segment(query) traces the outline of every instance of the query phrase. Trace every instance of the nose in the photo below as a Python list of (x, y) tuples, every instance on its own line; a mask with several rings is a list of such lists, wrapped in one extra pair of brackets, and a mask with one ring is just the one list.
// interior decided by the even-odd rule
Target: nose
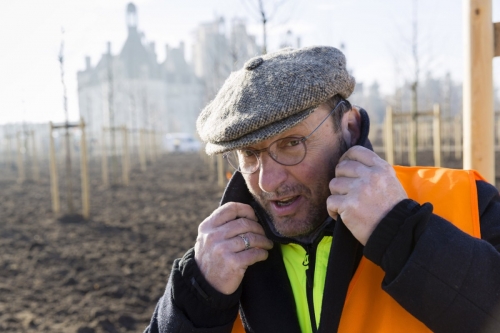
[(287, 177), (287, 171), (285, 166), (280, 164), (275, 161), (266, 153), (261, 153), (259, 157), (260, 158), (259, 179), (259, 186), (262, 191), (269, 192), (273, 192), (280, 188), (281, 185), (286, 181)]

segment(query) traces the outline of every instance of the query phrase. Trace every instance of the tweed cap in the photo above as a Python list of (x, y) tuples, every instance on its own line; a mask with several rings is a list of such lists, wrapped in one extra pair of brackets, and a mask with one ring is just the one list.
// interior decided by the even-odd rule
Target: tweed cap
[(347, 72), (345, 57), (341, 51), (332, 47), (317, 46), (297, 49), (287, 48), (265, 55), (252, 58), (238, 71), (231, 73), (214, 99), (201, 112), (197, 121), (197, 129), (200, 137), (206, 144), (206, 154), (221, 153), (257, 143), (288, 130), (309, 116), (319, 104), (323, 103), (336, 94), (346, 98), (352, 93), (356, 80)]

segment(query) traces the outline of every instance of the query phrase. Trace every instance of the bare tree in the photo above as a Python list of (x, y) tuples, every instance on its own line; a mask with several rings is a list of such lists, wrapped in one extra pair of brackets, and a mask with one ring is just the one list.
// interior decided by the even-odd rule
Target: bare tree
[(413, 0), (413, 8), (412, 31), (412, 46), (413, 70), (414, 70), (412, 83), (411, 86), (412, 96), (411, 111), (411, 115), (410, 136), (411, 134), (410, 143), (409, 165), (414, 166), (418, 163), (417, 162), (418, 128), (417, 114), (418, 112), (418, 88), (419, 82), (420, 66), (418, 48), (418, 32), (417, 9), (417, 0)]
[[(395, 65), (396, 81), (398, 81), (398, 76), (401, 75), (405, 77), (406, 84), (403, 84), (400, 88), (396, 88), (395, 104), (401, 104), (401, 111), (406, 104), (404, 99), (405, 91), (405, 87), (409, 87), (409, 104), (411, 123), (410, 121), (408, 160), (410, 165), (417, 165), (418, 127), (418, 113), (419, 103), (420, 80), (421, 73), (423, 68), (432, 68), (432, 53), (429, 47), (428, 43), (423, 43), (419, 35), (420, 28), (418, 22), (418, 0), (412, 0), (411, 36), (409, 38), (405, 36), (400, 36), (405, 47), (396, 46), (396, 48), (390, 48), (393, 55)], [(404, 31), (403, 27), (399, 26), (395, 31)], [(405, 69), (409, 69), (410, 72), (403, 73)], [(424, 40), (428, 42), (428, 38)], [(405, 60), (409, 60), (406, 64)]]
[[(74, 213), (74, 208), (72, 198), (71, 160), (70, 138), (69, 127), (69, 120), (67, 100), (67, 95), (65, 82), (64, 77), (64, 39), (62, 36), (61, 41), (60, 50), (58, 59), (60, 64), (61, 81), (63, 89), (63, 104), (65, 116), (65, 139), (66, 161), (66, 174), (67, 196), (67, 202), (70, 215)], [(64, 30), (62, 27), (61, 32), (64, 37)]]
[(133, 82), (128, 85), (126, 92), (129, 98), (129, 108), (130, 112), (129, 116), (129, 120), (126, 124), (132, 131), (132, 149), (135, 149), (137, 145), (137, 154), (139, 154), (139, 145), (135, 143), (138, 142), (137, 135), (140, 135), (136, 131), (137, 128), (140, 128), (139, 121), (137, 113), (136, 100), (136, 91), (135, 86), (136, 85), (132, 86)]
[(273, 1), (269, 0), (242, 0), (245, 5), (248, 5), (257, 16), (262, 26), (263, 45), (262, 46), (262, 54), (267, 54), (267, 25), (269, 21), (273, 19), (282, 5), (288, 1), (286, 0)]
[(108, 100), (109, 122), (109, 129), (111, 137), (111, 149), (112, 153), (111, 160), (111, 182), (113, 183), (118, 174), (118, 166), (116, 146), (115, 122), (114, 101), (114, 87), (113, 64), (113, 58), (111, 52), (111, 45), (108, 41), (107, 67), (108, 87)]

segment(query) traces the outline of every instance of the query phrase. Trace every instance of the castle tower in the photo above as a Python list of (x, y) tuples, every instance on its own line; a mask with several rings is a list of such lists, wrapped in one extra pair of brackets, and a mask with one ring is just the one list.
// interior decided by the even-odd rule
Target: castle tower
[(127, 4), (126, 15), (126, 23), (130, 34), (130, 30), (137, 30), (138, 20), (137, 14), (137, 10), (136, 6), (132, 3)]

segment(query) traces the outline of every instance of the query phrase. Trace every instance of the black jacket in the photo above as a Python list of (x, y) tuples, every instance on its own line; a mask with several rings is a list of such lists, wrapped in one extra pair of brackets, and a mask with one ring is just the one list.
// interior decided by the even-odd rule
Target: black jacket
[[(363, 254), (386, 272), (382, 288), (412, 314), (435, 332), (500, 332), (500, 197), (495, 187), (478, 180), (477, 186), (482, 239), (476, 239), (464, 233), (432, 212), (432, 204), (420, 204), (408, 199), (401, 202), (381, 221), (364, 247), (355, 239), (343, 223), (333, 221), (323, 230), (323, 234), (333, 234), (322, 307), (328, 311), (322, 311), (318, 332), (335, 332), (338, 326), (348, 285)], [(205, 281), (194, 260), (194, 249), (189, 250), (182, 258), (175, 261), (164, 296), (160, 299), (146, 332), (230, 332), (239, 309), (248, 331), (255, 332), (300, 332), (293, 295), (281, 255), (280, 246), (275, 246), (269, 253), (269, 258), (248, 268), (240, 288), (234, 294), (226, 296), (216, 291)], [(236, 173), (226, 188), (221, 204), (230, 201), (247, 203), (252, 205), (269, 238), (278, 243), (287, 243), (294, 240), (276, 237), (269, 229), (265, 213), (254, 202), (241, 175)], [(367, 146), (367, 130), (365, 126), (361, 143)]]

